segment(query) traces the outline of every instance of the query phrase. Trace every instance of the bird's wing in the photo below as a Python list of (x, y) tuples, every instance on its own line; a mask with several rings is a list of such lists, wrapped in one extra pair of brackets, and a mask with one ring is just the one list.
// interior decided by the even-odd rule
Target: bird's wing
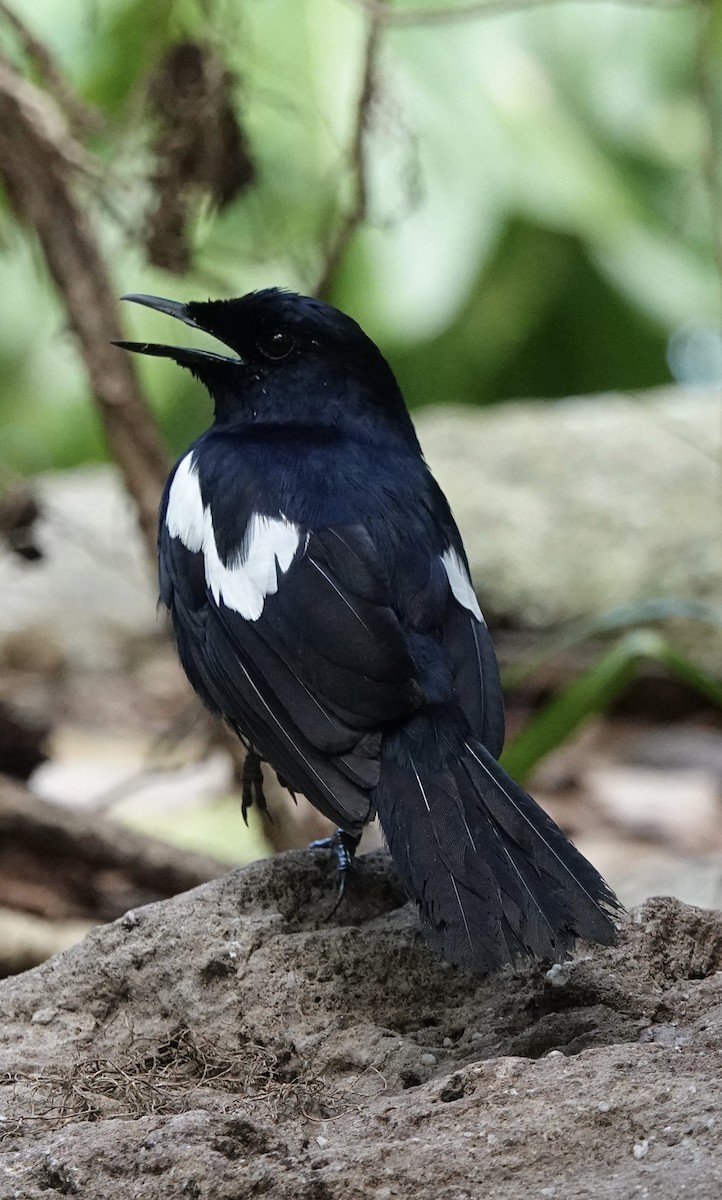
[(231, 511), (227, 491), (218, 494), (214, 527), (214, 495), (202, 491), (192, 454), (179, 463), (166, 495), (161, 516), (159, 547), (161, 598), (172, 614), (181, 659), (192, 684), (210, 707), (224, 716), (278, 771), (289, 785), (306, 795), (333, 820), (346, 828), (362, 824), (372, 812), (369, 794), (378, 783), (382, 729), (436, 698), (437, 678), (449, 673), (472, 732), (496, 756), (503, 737), (503, 712), (494, 653), (469, 580), (465, 557), (453, 521), (450, 534), (438, 522), (438, 506), (427, 509), (404, 539), (405, 549), (389, 541), (387, 520), (308, 530), (278, 513), (273, 517), (257, 514), (240, 493)]
[(449, 583), (443, 626), (443, 640), (453, 661), (457, 696), (473, 733), (497, 760), (504, 745), (505, 728), (504, 705), (497, 661), (492, 640), (474, 593), (464, 552), (458, 534), (454, 530), (456, 536), (442, 556)]
[(224, 716), (275, 767), (289, 785), (307, 795), (328, 817), (346, 828), (360, 825), (371, 816), (369, 793), (379, 779), (380, 726), (412, 712), (423, 700), (400, 621), (390, 605), (388, 591), (371, 538), (361, 527), (305, 531), (281, 518), (250, 517), (238, 554), (224, 564), (219, 557), (211, 528), (162, 520), (159, 546), (161, 598), (171, 610), (181, 658), (191, 682), (210, 707)]
[[(421, 516), (425, 529), (423, 537), (436, 546), (440, 560), (445, 587), (442, 639), (453, 663), (456, 694), (473, 734), (497, 760), (503, 748), (505, 732), (504, 703), (494, 647), (476, 597), (462, 540), (445, 496), (427, 469)], [(437, 557), (432, 564), (438, 571), (439, 561)], [(422, 619), (429, 623), (429, 611)]]

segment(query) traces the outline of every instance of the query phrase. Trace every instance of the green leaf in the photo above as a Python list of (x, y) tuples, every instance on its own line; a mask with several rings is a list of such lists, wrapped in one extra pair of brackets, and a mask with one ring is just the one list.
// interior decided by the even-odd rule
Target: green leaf
[(531, 718), (505, 749), (501, 761), (506, 771), (522, 783), (546, 755), (561, 745), (589, 718), (605, 711), (636, 676), (648, 661), (655, 661), (664, 665), (669, 671), (722, 708), (722, 685), (708, 673), (699, 668), (673, 647), (663, 635), (656, 630), (644, 629), (625, 634), (613, 648), (599, 658), (596, 663), (560, 692)]

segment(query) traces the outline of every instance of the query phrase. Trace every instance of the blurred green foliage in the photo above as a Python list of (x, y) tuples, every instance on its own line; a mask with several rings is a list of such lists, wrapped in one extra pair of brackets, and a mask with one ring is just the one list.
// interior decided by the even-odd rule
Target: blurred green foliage
[[(330, 298), (359, 318), (390, 356), (411, 403), (488, 403), (519, 395), (549, 396), (656, 385), (670, 378), (666, 355), (669, 338), (677, 329), (718, 324), (719, 291), (704, 165), (712, 113), (700, 99), (699, 43), (703, 8), (573, 3), (447, 23), (388, 26), (381, 41), (375, 98), (367, 122), (369, 217), (352, 239), (333, 278)], [(102, 169), (82, 185), (119, 291), (142, 291), (182, 298), (238, 293), (273, 284), (311, 290), (320, 276), (330, 239), (353, 200), (352, 144), (368, 12), (351, 0), (64, 0), (10, 0), (10, 6), (47, 47), (80, 97), (102, 115), (88, 145)], [(200, 195), (190, 216), (193, 265), (182, 279), (147, 264), (143, 235), (151, 206), (153, 123), (148, 102), (149, 81), (170, 46), (189, 38), (210, 45), (234, 75), (234, 106), (256, 168), (256, 182), (219, 214)], [(103, 453), (80, 362), (32, 237), (16, 226), (6, 203), (2, 208), (2, 287), (0, 291), (0, 466), (22, 472), (86, 461)], [(168, 364), (149, 360), (141, 365), (168, 441), (177, 451), (203, 426), (208, 414), (200, 389)], [(125, 313), (129, 336), (164, 337), (168, 324), (146, 311)], [(17, 36), (0, 18), (0, 46), (17, 62), (26, 61)], [(38, 69), (27, 61), (27, 75), (38, 82)]]
[(714, 675), (699, 667), (684, 654), (659, 630), (641, 627), (623, 634), (588, 668), (555, 694), (541, 709), (532, 715), (522, 728), (506, 745), (501, 760), (506, 770), (517, 780), (523, 782), (531, 775), (534, 769), (549, 753), (562, 745), (592, 717), (607, 713), (629, 684), (651, 664), (658, 664), (671, 676), (682, 682), (718, 709), (722, 709), (722, 685)]

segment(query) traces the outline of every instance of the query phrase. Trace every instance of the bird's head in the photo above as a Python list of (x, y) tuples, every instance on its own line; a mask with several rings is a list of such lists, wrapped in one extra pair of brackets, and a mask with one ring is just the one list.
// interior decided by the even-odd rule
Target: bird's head
[(131, 294), (123, 298), (165, 313), (211, 335), (233, 353), (225, 354), (210, 350), (142, 342), (116, 342), (119, 347), (139, 353), (168, 358), (189, 369), (206, 386), (215, 404), (217, 424), (238, 428), (250, 423), (324, 426), (347, 432), (394, 431), (417, 445), (412, 424), (392, 370), (375, 344), (352, 318), (321, 300), (271, 288), (236, 299), (182, 303), (148, 295)]

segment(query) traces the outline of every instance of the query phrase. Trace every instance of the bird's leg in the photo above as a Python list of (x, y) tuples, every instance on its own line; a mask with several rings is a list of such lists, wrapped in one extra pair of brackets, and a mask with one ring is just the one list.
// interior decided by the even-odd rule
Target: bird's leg
[(255, 805), (267, 820), (273, 820), (267, 805), (263, 788), (262, 759), (256, 751), (249, 747), (243, 764), (242, 777), (242, 816), (246, 825), (248, 824), (247, 815), (248, 809)]
[(336, 861), (337, 879), (337, 899), (326, 919), (330, 919), (334, 915), (342, 901), (345, 892), (348, 876), (353, 864), (355, 853), (361, 838), (361, 834), (353, 834), (339, 828), (331, 836), (311, 842), (309, 849), (328, 849), (332, 851)]

